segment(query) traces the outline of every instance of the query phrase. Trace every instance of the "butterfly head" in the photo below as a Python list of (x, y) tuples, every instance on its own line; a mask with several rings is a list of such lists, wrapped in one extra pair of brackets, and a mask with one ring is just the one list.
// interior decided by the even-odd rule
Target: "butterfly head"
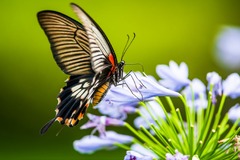
[(117, 82), (121, 81), (123, 78), (123, 73), (125, 62), (126, 61), (122, 60), (118, 63), (117, 70), (116, 82)]
[(118, 64), (118, 69), (123, 71), (124, 65), (125, 65), (125, 61), (123, 60), (121, 60)]

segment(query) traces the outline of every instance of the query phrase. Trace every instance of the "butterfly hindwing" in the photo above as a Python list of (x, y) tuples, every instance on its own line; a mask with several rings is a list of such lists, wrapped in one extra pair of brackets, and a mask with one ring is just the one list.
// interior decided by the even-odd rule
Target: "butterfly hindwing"
[(38, 13), (38, 19), (41, 26), (45, 32), (50, 42), (53, 55), (55, 60), (60, 68), (67, 74), (73, 75), (86, 74), (92, 74), (93, 72), (91, 66), (91, 51), (89, 47), (89, 40), (86, 32), (82, 25), (78, 22), (65, 15), (58, 12), (52, 11), (43, 11)]
[(42, 128), (41, 132), (42, 134), (47, 131), (47, 129), (51, 126), (54, 121), (59, 121), (59, 123), (64, 124), (70, 127), (75, 126), (82, 118), (91, 101), (91, 96), (92, 98), (94, 93), (96, 86), (97, 88), (98, 83), (92, 81), (94, 80), (93, 75), (85, 75), (81, 76), (70, 76), (68, 80), (66, 81), (67, 85), (61, 89), (61, 90), (58, 97), (58, 104), (55, 110), (56, 114), (55, 118), (50, 121)]

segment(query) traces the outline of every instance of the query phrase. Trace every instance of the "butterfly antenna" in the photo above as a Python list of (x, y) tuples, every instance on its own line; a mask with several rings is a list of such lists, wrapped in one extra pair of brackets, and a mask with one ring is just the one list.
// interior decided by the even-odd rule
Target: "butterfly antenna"
[(121, 61), (122, 61), (125, 53), (124, 53), (126, 49), (130, 39), (130, 37), (127, 33), (127, 41), (122, 52)]
[[(127, 35), (127, 41), (125, 45), (122, 53), (122, 56), (121, 56), (121, 62), (123, 60), (123, 58), (127, 50), (128, 50), (128, 49), (131, 45), (134, 40), (136, 36), (136, 34), (135, 33), (133, 33), (133, 37), (132, 40), (130, 41), (130, 36), (129, 35)], [(130, 41), (130, 42), (129, 42)]]

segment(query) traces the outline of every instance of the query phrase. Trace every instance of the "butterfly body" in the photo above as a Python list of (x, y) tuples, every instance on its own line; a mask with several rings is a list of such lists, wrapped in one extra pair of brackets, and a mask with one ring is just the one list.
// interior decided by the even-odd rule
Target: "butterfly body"
[(118, 62), (114, 51), (108, 39), (105, 34), (95, 21), (82, 9), (78, 6), (74, 4), (70, 4), (82, 23), (82, 24), (63, 14), (55, 11), (42, 11), (38, 13), (38, 19), (41, 26), (45, 32), (51, 45), (51, 48), (55, 61), (65, 74), (71, 75), (66, 82), (66, 86), (61, 89), (58, 98), (58, 103), (55, 110), (56, 116), (45, 125), (41, 130), (41, 134), (45, 133), (52, 124), (57, 121), (64, 125), (71, 127), (76, 125), (83, 117), (90, 104), (97, 105), (102, 99), (112, 84), (117, 85), (118, 82), (122, 80), (123, 74), (124, 61)]

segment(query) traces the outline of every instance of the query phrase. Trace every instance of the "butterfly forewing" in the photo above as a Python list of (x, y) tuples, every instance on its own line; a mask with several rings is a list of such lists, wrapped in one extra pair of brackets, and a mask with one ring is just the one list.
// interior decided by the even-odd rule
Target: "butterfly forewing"
[(91, 52), (89, 46), (89, 42), (88, 37), (85, 30), (81, 24), (74, 20), (60, 13), (53, 11), (43, 11), (38, 13), (38, 19), (41, 26), (44, 30), (50, 42), (53, 55), (59, 67), (67, 74), (73, 75), (86, 74), (92, 74), (93, 72), (91, 66)]
[[(115, 55), (114, 51), (106, 35), (105, 34), (95, 21), (81, 8), (75, 4), (71, 4), (72, 7), (75, 12), (80, 20), (81, 20), (88, 36), (91, 52), (91, 59), (92, 67), (95, 72), (100, 72), (107, 67), (115, 67), (117, 64), (117, 59)], [(111, 56), (115, 57), (111, 60), (110, 58)]]

